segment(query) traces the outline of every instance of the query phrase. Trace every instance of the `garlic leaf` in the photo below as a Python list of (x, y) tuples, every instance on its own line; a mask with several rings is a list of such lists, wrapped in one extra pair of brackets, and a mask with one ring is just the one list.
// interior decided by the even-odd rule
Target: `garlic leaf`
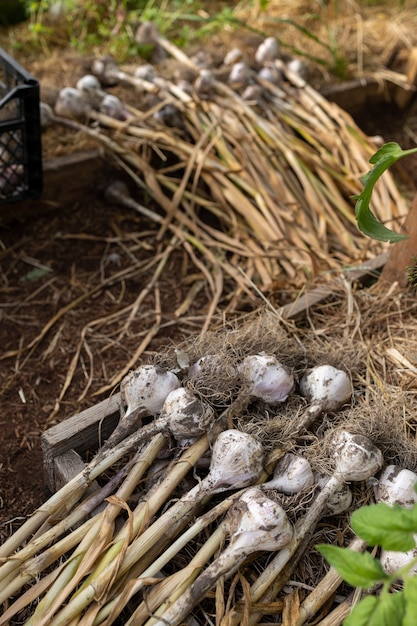
[(315, 547), (337, 571), (348, 584), (354, 587), (360, 587), (366, 589), (372, 587), (377, 582), (381, 582), (390, 578), (384, 571), (380, 562), (372, 557), (370, 553), (366, 552), (361, 554), (350, 550), (346, 548), (342, 548), (325, 544), (320, 544)]
[(361, 507), (351, 515), (351, 525), (354, 532), (367, 542), (371, 547), (377, 545), (382, 547), (386, 550), (405, 552), (414, 548), (415, 544), (414, 534), (417, 532), (417, 505), (410, 509), (406, 509), (397, 505), (391, 507), (383, 503)]
[(400, 146), (395, 142), (388, 142), (381, 147), (368, 161), (375, 166), (361, 179), (364, 185), (363, 191), (358, 195), (353, 197), (357, 200), (355, 208), (355, 213), (359, 230), (368, 236), (376, 240), (394, 243), (406, 239), (408, 236), (392, 231), (379, 222), (369, 207), (374, 186), (385, 171), (402, 157), (415, 153), (417, 149), (402, 150)]

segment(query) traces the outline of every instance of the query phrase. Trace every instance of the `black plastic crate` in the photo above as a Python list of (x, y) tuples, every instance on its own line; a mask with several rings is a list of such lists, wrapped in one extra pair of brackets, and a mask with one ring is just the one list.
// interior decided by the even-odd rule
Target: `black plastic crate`
[(23, 68), (0, 47), (0, 205), (29, 198), (36, 199), (42, 194), (42, 159), (39, 90), (39, 83)]

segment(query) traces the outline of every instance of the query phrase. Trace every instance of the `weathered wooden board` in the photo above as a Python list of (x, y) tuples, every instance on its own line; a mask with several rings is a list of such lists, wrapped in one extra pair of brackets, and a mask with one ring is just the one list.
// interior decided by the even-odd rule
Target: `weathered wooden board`
[(41, 437), (41, 444), (43, 455), (46, 487), (54, 492), (58, 486), (68, 481), (71, 476), (77, 474), (80, 468), (72, 465), (73, 457), (64, 457), (69, 450), (73, 450), (81, 454), (89, 450), (96, 450), (102, 441), (108, 438), (118, 422), (120, 415), (120, 393), (117, 393), (74, 416), (69, 418), (45, 431)]

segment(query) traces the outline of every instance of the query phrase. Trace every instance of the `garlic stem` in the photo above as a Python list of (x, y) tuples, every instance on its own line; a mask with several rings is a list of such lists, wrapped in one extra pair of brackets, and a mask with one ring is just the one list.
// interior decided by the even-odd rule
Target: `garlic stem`
[[(329, 498), (347, 482), (365, 480), (373, 476), (381, 467), (383, 463), (383, 457), (381, 451), (365, 436), (352, 434), (345, 431), (338, 431), (333, 438), (333, 455), (335, 462), (335, 468), (334, 472), (304, 516), (298, 520), (294, 527), (294, 534), (292, 539), (270, 562), (250, 588), (250, 602), (269, 601), (268, 592), (273, 586), (274, 582), (300, 546), (305, 536), (312, 533), (321, 515), (326, 508)], [(249, 619), (249, 626), (252, 626), (258, 622), (260, 617), (259, 613), (254, 612)], [(231, 620), (231, 626), (235, 626), (240, 623), (241, 615), (235, 612)]]
[[(122, 576), (149, 550), (158, 542), (165, 533), (167, 526), (174, 526), (186, 515), (197, 509), (202, 500), (216, 493), (220, 493), (229, 489), (239, 489), (254, 483), (261, 475), (263, 468), (263, 453), (261, 444), (249, 435), (236, 430), (220, 432), (213, 445), (210, 469), (206, 477), (172, 506), (127, 547), (122, 563), (116, 563), (114, 552), (121, 549), (122, 540), (110, 549), (98, 573), (93, 572), (86, 583), (68, 603), (52, 620), (50, 626), (56, 626), (79, 615), (108, 584), (114, 578), (113, 571), (117, 565), (117, 579)], [(182, 456), (188, 456), (194, 448), (203, 449), (200, 440)], [(187, 464), (187, 470), (191, 465)]]

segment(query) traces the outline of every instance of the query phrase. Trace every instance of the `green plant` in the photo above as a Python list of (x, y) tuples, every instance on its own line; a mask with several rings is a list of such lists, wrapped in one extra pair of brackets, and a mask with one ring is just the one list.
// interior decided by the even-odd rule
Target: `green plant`
[[(349, 585), (371, 591), (380, 588), (379, 595), (367, 594), (353, 609), (348, 617), (344, 622), (344, 626), (414, 626), (416, 618), (415, 609), (417, 605), (417, 576), (411, 575), (411, 570), (417, 565), (417, 557), (410, 559), (407, 564), (390, 575), (385, 572), (379, 559), (374, 557), (368, 552), (361, 554), (348, 549), (324, 544), (315, 547), (338, 572)], [(356, 534), (366, 541), (369, 546), (380, 546), (385, 550), (404, 552), (414, 549), (416, 545), (414, 536), (417, 532), (417, 503), (413, 508), (408, 509), (395, 505), (391, 507), (384, 503), (361, 507), (351, 515), (351, 525)], [(399, 590), (398, 583), (403, 583)]]
[(364, 185), (363, 191), (355, 197), (357, 199), (355, 210), (358, 228), (365, 234), (374, 239), (382, 241), (387, 241), (391, 243), (397, 242), (407, 238), (407, 236), (395, 232), (389, 229), (379, 222), (370, 209), (369, 206), (374, 187), (378, 180), (387, 169), (403, 157), (417, 152), (417, 148), (403, 150), (396, 142), (390, 142), (385, 144), (370, 158), (369, 162), (375, 166), (361, 179)]

